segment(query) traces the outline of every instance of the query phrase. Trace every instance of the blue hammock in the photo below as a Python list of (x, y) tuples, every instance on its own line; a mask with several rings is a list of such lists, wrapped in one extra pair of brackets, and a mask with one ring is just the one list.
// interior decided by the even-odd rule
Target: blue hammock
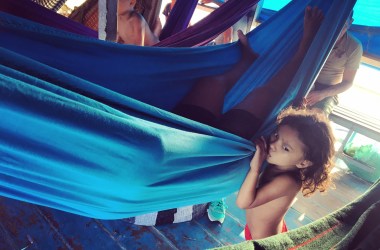
[[(38, 24), (0, 12), (0, 117), (0, 194), (7, 197), (50, 207), (85, 216), (104, 219), (118, 219), (170, 208), (206, 202), (228, 195), (239, 188), (246, 174), (254, 148), (251, 142), (236, 136), (173, 114), (168, 111), (181, 99), (199, 77), (223, 72), (238, 61), (239, 49), (237, 44), (198, 48), (153, 48), (121, 45), (84, 37)], [(294, 53), (301, 36), (304, 10), (307, 4), (320, 6), (325, 14), (325, 19), (305, 59), (286, 94), (279, 102), (257, 135), (268, 133), (276, 115), (298, 95), (305, 94), (328, 54), (355, 1), (312, 1), (296, 0), (248, 35), (250, 43), (262, 55), (239, 81), (226, 98), (225, 110), (229, 109), (251, 91), (266, 82)]]

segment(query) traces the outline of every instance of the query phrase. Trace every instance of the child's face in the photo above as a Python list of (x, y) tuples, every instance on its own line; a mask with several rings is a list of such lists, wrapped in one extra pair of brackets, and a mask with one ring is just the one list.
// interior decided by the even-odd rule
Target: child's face
[(136, 3), (136, 0), (119, 0), (118, 3), (118, 7), (120, 11), (131, 10), (133, 10)]
[(298, 132), (289, 126), (285, 125), (281, 125), (278, 129), (271, 137), (271, 142), (269, 147), (267, 159), (268, 163), (275, 165), (279, 167), (284, 170), (291, 169), (296, 169), (297, 165), (301, 163), (305, 160), (304, 157), (305, 146), (300, 140), (298, 136)]
[(345, 24), (342, 29), (339, 35), (338, 34), (338, 39), (336, 40), (339, 40), (347, 31), (350, 27), (353, 22), (353, 20), (354, 19), (350, 18), (345, 22)]

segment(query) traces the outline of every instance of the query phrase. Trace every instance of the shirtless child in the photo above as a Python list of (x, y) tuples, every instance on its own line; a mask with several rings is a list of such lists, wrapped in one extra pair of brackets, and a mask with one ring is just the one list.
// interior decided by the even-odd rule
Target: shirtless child
[[(292, 204), (297, 194), (301, 191), (305, 197), (317, 191), (324, 192), (329, 184), (332, 161), (334, 154), (334, 137), (327, 117), (320, 112), (312, 110), (297, 110), (290, 108), (283, 111), (277, 118), (277, 129), (268, 140), (261, 138), (256, 141), (256, 152), (250, 164), (250, 169), (239, 191), (236, 202), (238, 206), (246, 211), (246, 221), (245, 236), (247, 240), (265, 238), (286, 231), (284, 223), (284, 216)], [(303, 50), (303, 44), (308, 44), (316, 29), (323, 18), (321, 11), (317, 8), (306, 7), (304, 22), (304, 32), (298, 53)], [(281, 75), (276, 84), (278, 87), (281, 82), (286, 81), (285, 73)], [(268, 164), (264, 171), (260, 171), (265, 160)]]
[(148, 25), (143, 16), (134, 10), (136, 0), (118, 0), (117, 21), (117, 36), (116, 41), (117, 43), (138, 45), (141, 46), (151, 46), (160, 41), (157, 37), (150, 29)]

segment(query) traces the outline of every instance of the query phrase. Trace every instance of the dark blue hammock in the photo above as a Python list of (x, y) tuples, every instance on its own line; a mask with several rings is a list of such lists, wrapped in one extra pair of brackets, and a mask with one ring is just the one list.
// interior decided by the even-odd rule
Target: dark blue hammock
[[(84, 37), (27, 21), (4, 13), (0, 13), (0, 115), (2, 119), (0, 123), (0, 194), (7, 197), (42, 205), (81, 215), (105, 219), (118, 219), (170, 208), (206, 202), (228, 195), (239, 188), (245, 176), (254, 148), (251, 142), (236, 136), (173, 114), (168, 112), (185, 94), (199, 77), (223, 72), (239, 59), (239, 49), (237, 44), (198, 48), (153, 48), (121, 45)], [(250, 44), (262, 55), (239, 81), (226, 98), (225, 111), (237, 103), (251, 90), (265, 83), (294, 53), (301, 36), (304, 10), (309, 1), (298, 0), (293, 2), (262, 25), (249, 34)], [(314, 0), (309, 4), (321, 6), (325, 14), (325, 20), (289, 89), (268, 118), (257, 135), (267, 133), (272, 129), (275, 116), (297, 96), (305, 94), (328, 54), (355, 1), (334, 1)]]

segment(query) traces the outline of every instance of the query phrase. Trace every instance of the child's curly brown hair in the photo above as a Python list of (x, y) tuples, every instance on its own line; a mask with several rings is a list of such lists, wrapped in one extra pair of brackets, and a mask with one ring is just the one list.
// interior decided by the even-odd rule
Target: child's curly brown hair
[(308, 196), (312, 194), (317, 190), (324, 193), (331, 182), (330, 172), (333, 166), (333, 158), (335, 153), (334, 144), (335, 139), (328, 119), (325, 114), (315, 109), (296, 109), (291, 107), (282, 111), (277, 118), (277, 122), (278, 126), (287, 125), (298, 131), (299, 139), (303, 142), (306, 147), (305, 154), (305, 158), (313, 163), (312, 165), (306, 168), (300, 169), (300, 176), (302, 183), (302, 192), (304, 196)]

